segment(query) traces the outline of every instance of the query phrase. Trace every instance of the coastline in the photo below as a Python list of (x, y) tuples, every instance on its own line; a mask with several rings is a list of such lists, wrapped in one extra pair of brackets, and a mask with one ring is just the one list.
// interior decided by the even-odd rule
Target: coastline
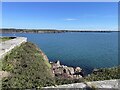
[(0, 33), (2, 34), (3, 33), (39, 33), (37, 34), (41, 33), (39, 34), (44, 33), (61, 33), (74, 32), (92, 32), (105, 33), (116, 32), (120, 32), (118, 31), (104, 30), (63, 30), (49, 29), (17, 29), (11, 28), (13, 29), (6, 28), (4, 29), (0, 29)]
[[(72, 64), (70, 65), (66, 63), (63, 63), (63, 61), (62, 61), (63, 59), (57, 59), (61, 61), (63, 65), (69, 66), (68, 67), (72, 67), (74, 68), (79, 66), (80, 68), (82, 68), (82, 71), (83, 71), (84, 75), (87, 75), (93, 72), (94, 69), (99, 69), (99, 68), (90, 68), (90, 69), (89, 68), (88, 69), (87, 68), (82, 67), (80, 65), (72, 65)], [(50, 61), (56, 61), (56, 60), (52, 60), (52, 59)], [(107, 68), (110, 68), (110, 67), (107, 67)], [(111, 66), (112, 68), (113, 66)], [(104, 68), (106, 68), (104, 67)], [(35, 44), (35, 43), (34, 43)], [(101, 67), (102, 68), (102, 67)], [(87, 70), (86, 70), (87, 69)], [(88, 71), (87, 71), (88, 70)]]
[[(32, 57), (35, 57), (39, 55), (39, 53), (42, 57), (41, 61), (45, 60), (45, 62), (47, 66), (44, 67), (49, 67), (50, 72), (53, 78), (54, 77), (56, 81), (57, 86), (58, 85), (68, 84), (72, 84), (70, 85), (68, 85), (64, 86), (70, 88), (68, 87), (72, 85), (72, 86), (77, 85), (73, 83), (77, 83), (84, 82), (86, 81), (89, 83), (86, 84), (90, 84), (91, 87), (94, 84), (99, 86), (95, 87), (97, 88), (101, 87), (102, 83), (100, 84), (95, 82), (95, 84), (93, 81), (96, 81), (99, 82), (105, 80), (109, 80), (108, 82), (109, 86), (110, 84), (114, 89), (113, 84), (109, 83), (112, 79), (120, 79), (118, 71), (117, 72), (118, 67), (108, 68), (95, 69), (92, 73), (86, 76), (84, 76), (82, 72), (82, 68), (78, 67), (74, 67), (76, 68), (69, 66), (71, 67), (63, 65), (62, 64), (61, 66), (60, 61), (54, 62), (50, 62), (50, 61), (47, 57), (47, 56), (42, 50), (37, 48), (36, 45), (28, 42), (23, 44), (22, 43), (22, 47), (24, 47), (23, 51), (24, 49), (24, 53), (28, 54), (26, 55), (29, 57), (31, 57), (29, 53), (26, 52), (30, 52), (28, 51), (30, 50), (31, 54), (32, 52)], [(30, 69), (31, 67), (31, 64), (33, 63), (28, 63), (29, 61), (32, 62), (33, 62), (31, 58), (30, 60), (26, 58), (28, 61), (27, 62), (24, 67), (23, 67), (24, 63), (23, 64), (22, 67), (24, 68), (25, 70), (26, 66), (30, 66), (30, 68), (27, 69)], [(12, 76), (12, 74), (8, 72), (6, 72), (6, 70), (3, 73), (2, 71), (3, 75), (5, 74), (5, 77), (9, 77), (8, 78)], [(33, 53), (30, 49), (31, 49), (32, 49), (31, 46), (35, 47), (34, 48), (34, 51), (35, 53), (37, 49), (37, 54)], [(21, 58), (25, 58), (26, 57), (20, 57), (22, 62), (26, 62), (24, 61), (27, 61)], [(37, 66), (36, 67), (36, 63), (32, 65), (34, 66), (33, 67), (39, 68), (40, 66), (41, 65)], [(39, 73), (37, 74), (43, 73), (43, 71), (41, 72), (40, 70), (39, 72), (35, 70), (36, 71), (32, 70), (35, 72)], [(7, 64), (9, 64), (9, 59), (8, 62), (6, 62), (6, 64), (7, 66), (4, 67), (9, 67), (8, 66)], [(20, 69), (19, 65), (17, 66), (18, 70)], [(19, 51), (20, 48), (18, 46), (17, 50)], [(14, 61), (12, 60), (16, 60), (15, 59), (11, 59), (13, 62), (14, 65)], [(18, 56), (13, 56), (13, 58), (18, 57)], [(8, 57), (11, 57), (12, 53), (10, 56), (9, 54)], [(19, 61), (19, 58), (18, 59), (18, 63), (19, 62), (21, 62), (21, 61)], [(18, 55), (22, 54), (23, 53), (19, 53)], [(26, 47), (26, 44), (28, 44), (28, 46)], [(87, 81), (92, 81), (91, 83)], [(27, 65), (27, 63), (30, 64), (30, 65)], [(63, 86), (59, 86), (57, 87), (61, 87)], [(9, 70), (9, 68), (6, 68), (7, 69)], [(4, 76), (1, 76), (2, 77), (4, 78)], [(45, 72), (46, 74), (47, 72), (47, 71)], [(27, 72), (23, 73), (26, 75), (25, 73)], [(107, 87), (107, 86), (108, 85), (104, 86)], [(28, 49), (27, 49), (26, 48), (30, 48)], [(12, 51), (13, 54), (14, 52)], [(39, 57), (38, 60), (40, 59)], [(34, 61), (36, 61), (35, 59)], [(2, 68), (4, 69), (5, 69), (5, 68)], [(113, 74), (114, 72), (114, 76)], [(43, 75), (42, 77), (44, 77)], [(27, 50), (29, 50), (27, 51), (26, 50)], [(24, 81), (24, 78), (23, 79)], [(116, 84), (116, 81), (115, 82)]]

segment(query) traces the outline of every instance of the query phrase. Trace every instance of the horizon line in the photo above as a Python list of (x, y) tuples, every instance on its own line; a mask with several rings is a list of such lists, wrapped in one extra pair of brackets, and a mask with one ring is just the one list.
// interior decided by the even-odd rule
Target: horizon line
[(0, 28), (1, 29), (20, 29), (33, 30), (63, 30), (76, 31), (120, 31), (117, 29), (118, 30), (114, 29), (62, 29), (50, 28)]

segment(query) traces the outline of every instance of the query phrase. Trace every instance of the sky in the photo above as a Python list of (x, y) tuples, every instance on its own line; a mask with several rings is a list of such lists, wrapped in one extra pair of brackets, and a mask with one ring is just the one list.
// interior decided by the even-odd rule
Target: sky
[(3, 2), (2, 5), (2, 28), (15, 28), (34, 29), (56, 29), (61, 30), (65, 29), (74, 30), (99, 30), (97, 29), (106, 30), (116, 30), (118, 27), (118, 3), (116, 2)]

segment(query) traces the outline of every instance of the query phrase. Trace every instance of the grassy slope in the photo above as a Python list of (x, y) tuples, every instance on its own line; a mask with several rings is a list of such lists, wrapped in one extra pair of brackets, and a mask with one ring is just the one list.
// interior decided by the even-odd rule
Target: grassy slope
[(96, 81), (105, 80), (116, 79), (120, 79), (120, 71), (119, 73), (120, 69), (120, 66), (115, 66), (117, 67), (107, 68), (102, 68), (97, 71), (98, 72), (93, 72), (93, 73), (89, 75), (84, 78), (86, 81)]
[(26, 42), (28, 43), (23, 44), (19, 47), (18, 47), (11, 51), (11, 53), (7, 55), (6, 56), (3, 61), (3, 68), (1, 68), (5, 71), (7, 71), (11, 73), (13, 75), (10, 77), (4, 78), (3, 81), (3, 87), (8, 88), (32, 88), (44, 86), (52, 85), (54, 84), (54, 80), (51, 72), (50, 65), (49, 63), (44, 60), (42, 55), (41, 55), (39, 50), (36, 46), (31, 43)]

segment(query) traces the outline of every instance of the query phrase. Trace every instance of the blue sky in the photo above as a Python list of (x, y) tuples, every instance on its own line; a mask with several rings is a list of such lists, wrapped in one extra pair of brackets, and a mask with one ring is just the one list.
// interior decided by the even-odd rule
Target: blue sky
[(83, 29), (96, 30), (101, 29), (114, 30), (118, 28), (118, 3), (116, 2), (100, 2), (75, 2), (77, 3), (69, 2), (28, 2), (3, 2), (2, 5), (2, 27), (5, 28), (25, 28), (44, 29), (62, 29), (79, 30)]

